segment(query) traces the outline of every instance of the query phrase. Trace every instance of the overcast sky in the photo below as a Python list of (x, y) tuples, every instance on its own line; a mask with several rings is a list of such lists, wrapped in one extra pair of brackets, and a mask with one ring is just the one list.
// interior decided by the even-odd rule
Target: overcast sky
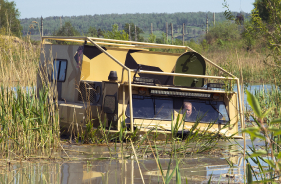
[[(16, 4), (16, 6), (19, 10), (21, 14), (20, 18), (24, 18), (39, 17), (43, 16), (43, 18), (51, 16), (93, 15), (96, 14), (107, 14), (116, 13), (120, 14), (129, 13), (161, 13), (190, 12), (196, 12), (200, 11), (207, 12), (207, 11), (214, 12), (221, 12), (226, 11), (222, 4), (223, 4), (224, 0), (13, 0)], [(227, 2), (231, 11), (242, 11), (250, 13), (253, 8), (253, 2), (256, 0), (227, 0)]]

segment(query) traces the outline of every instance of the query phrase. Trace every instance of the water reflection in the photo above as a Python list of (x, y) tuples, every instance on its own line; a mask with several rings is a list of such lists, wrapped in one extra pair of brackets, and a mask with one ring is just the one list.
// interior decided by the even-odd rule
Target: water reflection
[[(162, 175), (152, 155), (145, 159), (139, 159), (140, 169), (138, 167), (136, 160), (126, 159), (122, 160), (118, 152), (111, 157), (114, 159), (105, 159), (108, 153), (102, 153), (108, 151), (106, 147), (96, 146), (75, 145), (73, 146), (66, 145), (65, 147), (68, 154), (72, 160), (75, 158), (80, 160), (74, 161), (52, 160), (45, 161), (43, 160), (38, 160), (22, 162), (17, 162), (9, 164), (2, 164), (1, 168), (0, 181), (2, 183), (61, 183), (65, 184), (80, 183), (110, 184), (114, 183), (119, 184), (143, 183), (141, 178), (140, 171), (141, 169), (145, 183), (163, 183)], [(236, 183), (243, 181), (243, 159), (241, 153), (236, 151), (237, 146), (226, 143), (221, 143), (224, 149), (219, 149), (221, 153), (209, 155), (208, 154), (191, 156), (180, 157), (179, 169), (181, 174), (182, 181), (184, 184), (186, 180), (190, 183), (206, 183), (212, 174), (212, 181)], [(166, 175), (170, 159), (168, 158), (163, 158), (159, 160), (163, 169), (164, 175)], [(172, 160), (171, 171), (176, 167), (176, 160)], [(176, 179), (174, 175), (170, 183), (176, 183)], [(233, 167), (229, 166), (228, 162), (233, 163)]]

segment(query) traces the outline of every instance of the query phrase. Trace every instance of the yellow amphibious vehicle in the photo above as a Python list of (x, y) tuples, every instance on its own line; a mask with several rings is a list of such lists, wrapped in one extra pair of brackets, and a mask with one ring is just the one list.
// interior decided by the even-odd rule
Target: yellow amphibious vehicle
[[(239, 79), (188, 47), (182, 46), (126, 41), (87, 37), (56, 37), (44, 36), (43, 41), (40, 68), (44, 71), (47, 67), (48, 80), (55, 84), (59, 107), (60, 126), (66, 129), (73, 124), (84, 127), (87, 119), (91, 119), (94, 128), (100, 125), (98, 118), (107, 120), (105, 126), (112, 131), (119, 131), (124, 121), (129, 131), (133, 131), (136, 126), (143, 132), (153, 129), (167, 132), (171, 131), (171, 123), (175, 123), (178, 116), (183, 120), (184, 124), (179, 129), (188, 131), (194, 123), (199, 122), (199, 128), (203, 130), (211, 123), (215, 125), (209, 131), (218, 131), (222, 134), (229, 136), (238, 132), (238, 125), (239, 115), (242, 116), (241, 98), (239, 87)], [(209, 63), (227, 77), (219, 76), (206, 76), (206, 62)], [(186, 51), (181, 54), (148, 51), (148, 48), (182, 49)], [(44, 44), (46, 39), (51, 40), (74, 42), (78, 45), (64, 45)], [(225, 90), (228, 81), (234, 81), (238, 88), (238, 92)], [(225, 129), (221, 129), (225, 125), (231, 125)], [(205, 81), (221, 81), (214, 83)], [(42, 80), (38, 80), (39, 87)]]

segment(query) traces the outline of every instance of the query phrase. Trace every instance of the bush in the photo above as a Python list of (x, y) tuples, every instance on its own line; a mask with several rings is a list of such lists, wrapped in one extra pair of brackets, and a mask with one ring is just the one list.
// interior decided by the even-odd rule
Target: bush
[[(207, 35), (206, 34), (206, 39), (209, 45), (210, 44), (217, 43), (221, 43), (225, 41), (229, 41), (236, 40), (240, 38), (240, 34), (239, 27), (238, 25), (229, 21), (225, 21), (227, 22), (217, 23), (215, 26), (211, 27)], [(220, 39), (221, 41), (219, 42), (216, 40)]]

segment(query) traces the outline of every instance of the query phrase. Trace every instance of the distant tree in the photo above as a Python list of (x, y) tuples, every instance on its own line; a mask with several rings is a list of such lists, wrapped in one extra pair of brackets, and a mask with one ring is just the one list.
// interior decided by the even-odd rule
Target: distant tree
[(116, 24), (115, 23), (112, 27), (112, 31), (108, 31), (104, 33), (104, 38), (114, 39), (121, 40), (129, 40), (129, 36), (124, 30), (120, 31), (118, 29), (118, 25)]
[[(124, 30), (129, 36), (129, 26), (130, 24), (131, 37), (132, 41), (135, 41), (135, 24), (133, 23), (126, 23), (124, 29)], [(137, 41), (144, 41), (143, 35), (142, 37), (140, 34), (144, 33), (142, 29), (137, 26), (136, 28), (137, 34)]]
[(98, 33), (98, 32), (95, 27), (90, 26), (87, 32), (87, 36), (93, 37), (97, 37)]
[(79, 31), (76, 30), (68, 20), (62, 27), (63, 28), (61, 28), (57, 31), (56, 32), (54, 35), (59, 36), (80, 36), (80, 35)]
[(6, 29), (3, 31), (7, 33), (10, 30), (13, 35), (17, 36), (21, 36), (22, 28), (21, 24), (19, 19), (20, 13), (16, 7), (15, 1), (9, 2), (6, 0), (0, 0), (0, 26), (2, 29)]
[(157, 42), (156, 41), (156, 35), (152, 34), (150, 34), (148, 40), (148, 42), (153, 43)]
[(216, 26), (210, 27), (210, 28), (207, 35), (206, 36), (206, 41), (210, 44), (217, 42), (218, 39), (222, 40), (224, 43), (224, 41), (228, 41), (239, 40), (241, 37), (239, 29), (238, 30), (239, 26), (238, 25), (230, 21), (224, 21), (226, 22), (216, 23)]
[[(54, 36), (80, 36), (79, 30), (78, 32), (74, 27), (73, 27), (71, 23), (67, 21), (58, 31), (55, 31)], [(55, 42), (53, 43), (62, 44), (71, 44), (71, 42), (53, 41)]]
[(98, 29), (97, 33), (97, 37), (104, 37), (104, 32), (100, 29)]

